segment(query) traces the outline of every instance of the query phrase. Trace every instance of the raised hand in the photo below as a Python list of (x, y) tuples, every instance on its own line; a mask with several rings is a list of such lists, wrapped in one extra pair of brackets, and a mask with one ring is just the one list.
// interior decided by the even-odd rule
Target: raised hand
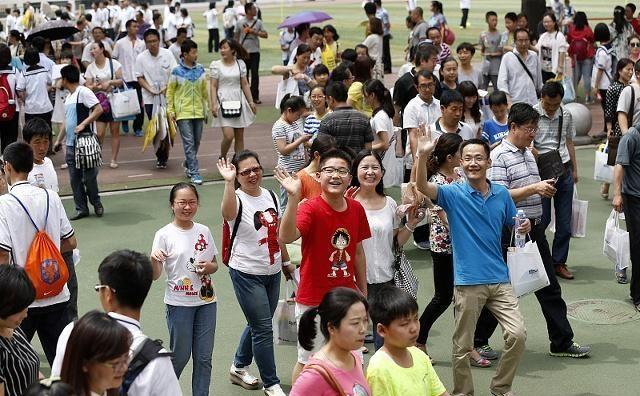
[(274, 171), (274, 175), (277, 180), (290, 196), (300, 197), (302, 187), (302, 183), (295, 174), (291, 174), (285, 169), (280, 167), (276, 167)]
[(236, 168), (231, 162), (227, 162), (226, 158), (220, 158), (217, 163), (218, 170), (221, 175), (226, 182), (230, 182), (235, 180), (236, 176)]
[(418, 135), (417, 150), (421, 157), (429, 155), (433, 150), (435, 146), (435, 141), (432, 140), (431, 131), (430, 127), (426, 126), (425, 124), (421, 124), (418, 129)]
[(346, 198), (356, 199), (355, 198), (360, 191), (360, 187), (352, 186), (351, 186), (345, 191), (344, 196)]

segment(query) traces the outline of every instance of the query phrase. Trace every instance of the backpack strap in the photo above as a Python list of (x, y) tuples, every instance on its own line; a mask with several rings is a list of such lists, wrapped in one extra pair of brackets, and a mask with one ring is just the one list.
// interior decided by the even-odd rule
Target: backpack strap
[(160, 352), (163, 348), (161, 340), (153, 340), (149, 338), (145, 338), (145, 340), (134, 350), (132, 359), (130, 362), (122, 384), (120, 390), (120, 395), (127, 395), (131, 386), (137, 377), (147, 366), (153, 360), (160, 357), (170, 357), (174, 354), (171, 352)]
[(271, 196), (275, 206), (276, 211), (279, 215), (279, 208), (277, 199), (275, 194), (272, 190), (268, 190)]
[(333, 390), (337, 392), (339, 396), (347, 396), (344, 390), (335, 376), (331, 371), (325, 364), (318, 362), (313, 362), (315, 363), (307, 364), (304, 368), (305, 372), (307, 370), (314, 371), (322, 377), (325, 381)]
[[(234, 241), (237, 234), (238, 229), (242, 219), (242, 215), (243, 205), (242, 200), (236, 193), (236, 197), (237, 197), (239, 202), (238, 206), (238, 210), (232, 231), (230, 238), (229, 249), (229, 253), (232, 252), (233, 248)], [(231, 253), (230, 254), (229, 259), (229, 261), (231, 257)]]
[[(33, 219), (28, 210), (26, 207), (17, 196), (12, 193), (9, 193), (20, 205), (23, 209), (27, 215), (29, 219), (37, 231), (41, 231), (40, 230)], [(47, 223), (49, 211), (49, 198), (48, 193), (46, 189), (42, 189), (45, 191), (47, 197), (46, 204), (46, 211), (44, 225), (42, 230), (46, 230)]]

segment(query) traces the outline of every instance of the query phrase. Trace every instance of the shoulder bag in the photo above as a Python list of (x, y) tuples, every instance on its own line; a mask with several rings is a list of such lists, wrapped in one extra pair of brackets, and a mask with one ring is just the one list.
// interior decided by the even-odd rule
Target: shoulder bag
[(557, 179), (565, 175), (565, 168), (559, 151), (561, 143), (563, 122), (562, 108), (560, 108), (561, 113), (559, 117), (558, 143), (557, 149), (538, 155), (537, 160), (539, 175), (542, 180)]
[(397, 237), (394, 237), (394, 282), (395, 286), (408, 293), (415, 299), (417, 300), (417, 294), (419, 282), (413, 271), (411, 264), (407, 258), (402, 246), (400, 246), (397, 240)]
[(526, 66), (526, 65), (521, 58), (517, 54), (512, 52), (512, 53), (521, 65), (524, 70), (531, 80), (534, 86), (536, 93), (537, 98), (540, 98), (540, 93), (537, 87), (535, 79), (532, 74)]
[[(242, 110), (242, 100), (229, 100), (221, 101), (217, 92), (219, 104), (220, 102), (220, 110), (222, 118), (237, 118), (241, 116)], [(239, 72), (240, 88), (242, 80), (241, 69), (238, 61), (236, 60)], [(241, 99), (243, 94), (241, 91)]]
[[(89, 169), (102, 166), (101, 146), (97, 138), (90, 125), (87, 125), (84, 130), (76, 135), (75, 150), (75, 163), (76, 169)], [(77, 92), (76, 103), (76, 125), (77, 125), (89, 117), (90, 110), (84, 104), (79, 102), (80, 92)]]

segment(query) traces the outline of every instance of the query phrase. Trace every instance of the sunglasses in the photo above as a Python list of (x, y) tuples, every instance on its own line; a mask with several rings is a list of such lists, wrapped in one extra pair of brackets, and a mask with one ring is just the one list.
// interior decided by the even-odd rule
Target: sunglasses
[(631, 47), (640, 47), (640, 42), (632, 42), (628, 45)]
[(263, 169), (262, 166), (257, 166), (252, 168), (251, 168), (238, 172), (239, 175), (244, 176), (248, 176), (252, 173), (258, 174), (262, 172)]

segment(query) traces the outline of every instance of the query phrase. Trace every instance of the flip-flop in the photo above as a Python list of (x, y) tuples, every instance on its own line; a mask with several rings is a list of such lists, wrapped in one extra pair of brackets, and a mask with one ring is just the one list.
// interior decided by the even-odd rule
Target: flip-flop
[(481, 357), (477, 360), (471, 357), (470, 356), (470, 361), (471, 365), (475, 367), (486, 368), (491, 367), (492, 363), (487, 359)]
[(230, 370), (230, 381), (234, 384), (238, 385), (248, 390), (255, 390), (259, 389), (259, 379), (251, 375), (245, 370)]

